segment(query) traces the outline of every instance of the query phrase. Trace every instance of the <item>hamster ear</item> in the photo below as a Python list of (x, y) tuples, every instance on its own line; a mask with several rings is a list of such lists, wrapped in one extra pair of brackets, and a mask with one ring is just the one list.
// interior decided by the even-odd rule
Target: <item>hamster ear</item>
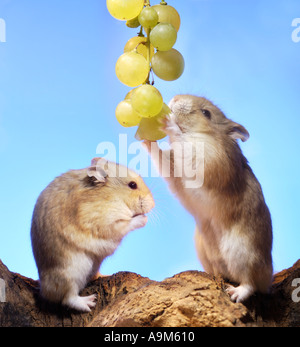
[(235, 140), (240, 139), (244, 142), (248, 140), (249, 136), (250, 136), (247, 130), (241, 125), (237, 123), (233, 122), (232, 121), (229, 132), (229, 136)]
[(106, 159), (102, 158), (95, 158), (91, 160), (91, 165), (87, 170), (87, 175), (91, 178), (97, 179), (96, 180), (96, 181), (104, 183), (106, 180), (107, 175), (108, 177), (107, 169), (108, 171), (108, 164), (107, 166), (108, 161)]

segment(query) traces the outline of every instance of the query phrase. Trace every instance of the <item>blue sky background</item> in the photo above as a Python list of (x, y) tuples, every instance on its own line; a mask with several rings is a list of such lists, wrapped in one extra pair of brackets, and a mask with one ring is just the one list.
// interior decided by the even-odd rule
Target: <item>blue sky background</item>
[[(37, 196), (54, 177), (68, 170), (86, 167), (96, 154), (97, 145), (103, 141), (111, 141), (118, 147), (119, 133), (128, 134), (128, 145), (134, 141), (135, 129), (124, 129), (115, 120), (114, 109), (130, 89), (120, 83), (115, 75), (114, 66), (127, 40), (136, 34), (137, 29), (130, 29), (109, 15), (104, 0), (0, 0), (0, 17), (6, 21), (6, 43), (0, 43), (0, 250), (0, 259), (13, 271), (37, 279), (37, 273), (31, 250), (30, 237), (31, 216)], [(299, 179), (300, 119), (300, 43), (292, 42), (292, 20), (300, 17), (300, 0), (170, 0), (169, 4), (174, 6), (181, 15), (182, 24), (175, 47), (183, 54), (186, 64), (185, 72), (178, 81), (166, 82), (155, 79), (156, 85), (167, 103), (175, 94), (188, 93), (206, 96), (218, 105), (229, 117), (245, 126), (250, 133), (250, 139), (241, 146), (261, 184), (273, 218), (274, 237), (273, 266), (277, 272), (290, 266), (300, 257), (300, 183)], [(101, 270), (105, 275), (121, 271), (132, 271), (156, 280), (171, 276), (178, 272), (192, 269), (201, 270), (193, 245), (194, 220), (169, 192), (162, 178), (144, 178), (153, 191), (156, 206), (146, 227), (132, 232), (123, 242), (114, 255), (106, 259)], [(135, 156), (129, 154), (127, 164)], [(151, 0), (151, 5), (160, 2)]]

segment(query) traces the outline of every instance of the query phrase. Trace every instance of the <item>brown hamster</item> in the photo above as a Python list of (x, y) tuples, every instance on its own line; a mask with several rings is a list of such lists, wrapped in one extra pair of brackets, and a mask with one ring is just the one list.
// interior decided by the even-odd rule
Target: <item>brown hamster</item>
[[(205, 98), (188, 95), (177, 95), (170, 101), (171, 115), (165, 122), (164, 130), (169, 136), (171, 147), (170, 151), (161, 151), (156, 143), (144, 142), (147, 148), (161, 173), (167, 180), (171, 189), (177, 196), (185, 207), (194, 217), (196, 222), (195, 243), (199, 258), (205, 270), (214, 275), (221, 275), (225, 278), (239, 284), (238, 288), (231, 286), (227, 290), (233, 301), (240, 302), (244, 301), (256, 291), (263, 292), (268, 292), (272, 279), (273, 272), (271, 251), (272, 247), (272, 225), (270, 213), (264, 199), (261, 187), (251, 169), (238, 144), (237, 139), (244, 141), (248, 140), (249, 134), (243, 126), (228, 119), (221, 110)], [(191, 185), (192, 174), (187, 177), (184, 169), (182, 175), (175, 174), (179, 164), (185, 167), (192, 164), (198, 177), (198, 185)], [(184, 143), (191, 143), (191, 149), (187, 151), (182, 150)], [(174, 144), (181, 145), (181, 152), (175, 151)], [(196, 153), (201, 153), (203, 147), (203, 154), (196, 158)], [(167, 175), (169, 167), (171, 173)]]
[(53, 302), (57, 302), (80, 311), (89, 312), (91, 308), (95, 306), (96, 295), (84, 297), (79, 296), (79, 292), (97, 272), (103, 260), (114, 252), (125, 235), (132, 230), (143, 227), (147, 222), (146, 214), (154, 207), (154, 201), (151, 193), (141, 177), (126, 167), (96, 157), (89, 168), (69, 171), (54, 179), (40, 195), (36, 203), (33, 214), (31, 232), (32, 247), (38, 270), (42, 297)]

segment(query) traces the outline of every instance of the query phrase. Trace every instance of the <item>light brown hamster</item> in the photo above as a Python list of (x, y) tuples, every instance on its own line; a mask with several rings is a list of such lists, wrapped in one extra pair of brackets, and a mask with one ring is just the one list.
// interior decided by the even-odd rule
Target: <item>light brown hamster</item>
[[(196, 222), (195, 243), (199, 258), (206, 272), (216, 275), (220, 275), (240, 285), (237, 287), (230, 286), (227, 290), (233, 301), (240, 302), (244, 301), (256, 291), (267, 293), (271, 284), (273, 271), (271, 254), (272, 248), (272, 224), (269, 210), (265, 202), (260, 184), (253, 173), (237, 142), (238, 138), (245, 142), (249, 136), (248, 132), (243, 126), (228, 119), (221, 110), (205, 98), (188, 95), (177, 95), (170, 102), (171, 116), (167, 118), (163, 129), (169, 137), (171, 146), (170, 151), (161, 151), (155, 142), (144, 141), (146, 146), (161, 173), (167, 180), (171, 189), (177, 196), (185, 207), (194, 217)], [(185, 168), (191, 164), (194, 169), (194, 175), (187, 175)], [(191, 144), (190, 150), (183, 150), (184, 144)], [(182, 175), (175, 174), (181, 171)], [(183, 169), (177, 167), (182, 165)]]
[(88, 281), (96, 275), (103, 260), (114, 252), (125, 235), (135, 229), (143, 227), (147, 222), (146, 214), (154, 207), (154, 201), (151, 193), (141, 177), (127, 167), (110, 162), (100, 158), (94, 158), (89, 168), (69, 171), (54, 179), (39, 196), (35, 206), (32, 219), (31, 236), (33, 252), (38, 269), (42, 297), (53, 302), (57, 302), (79, 311), (88, 312), (95, 306), (96, 295), (83, 297), (79, 295), (80, 290), (84, 288)]

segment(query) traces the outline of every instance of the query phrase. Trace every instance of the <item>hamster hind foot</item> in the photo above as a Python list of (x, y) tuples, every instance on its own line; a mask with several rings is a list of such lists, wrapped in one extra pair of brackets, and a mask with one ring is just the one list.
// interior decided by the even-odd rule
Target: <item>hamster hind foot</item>
[(244, 301), (250, 297), (255, 291), (253, 286), (248, 284), (244, 284), (237, 287), (229, 286), (226, 290), (226, 292), (230, 295), (231, 299), (231, 301), (238, 303), (240, 303)]
[(97, 296), (98, 295), (94, 294), (93, 295), (82, 297), (78, 295), (71, 295), (67, 297), (63, 300), (62, 304), (82, 312), (90, 312), (91, 308), (95, 307), (96, 303)]

